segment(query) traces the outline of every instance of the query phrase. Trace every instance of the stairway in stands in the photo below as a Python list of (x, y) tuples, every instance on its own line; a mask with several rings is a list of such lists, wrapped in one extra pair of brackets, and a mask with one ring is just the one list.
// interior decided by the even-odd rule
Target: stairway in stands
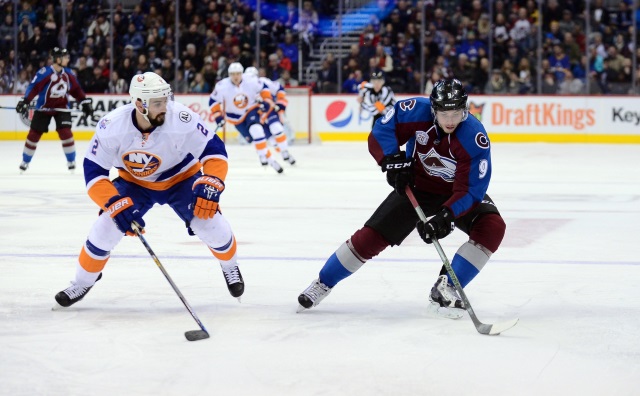
[[(378, 11), (376, 1), (368, 0), (345, 0), (345, 4), (341, 21), (338, 14), (332, 16), (324, 15), (320, 24), (319, 33), (315, 40), (314, 45), (308, 57), (303, 63), (303, 79), (309, 83), (316, 80), (318, 70), (320, 70), (322, 62), (327, 53), (333, 53), (336, 58), (348, 56), (350, 48), (353, 44), (358, 44), (360, 35), (364, 29), (371, 21), (371, 15)], [(340, 26), (343, 33), (340, 37), (338, 33)]]

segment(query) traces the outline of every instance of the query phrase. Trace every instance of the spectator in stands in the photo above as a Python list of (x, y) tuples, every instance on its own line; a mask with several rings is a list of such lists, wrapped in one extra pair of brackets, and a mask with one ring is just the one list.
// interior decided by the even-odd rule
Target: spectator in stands
[[(87, 30), (87, 36), (94, 36), (95, 34), (99, 34), (105, 36), (109, 35), (110, 25), (103, 12), (100, 12), (97, 17), (97, 18), (92, 21)], [(100, 29), (96, 32), (97, 27)]]
[(298, 11), (297, 2), (291, 0), (287, 1), (286, 12), (284, 23), (285, 27), (290, 30), (298, 23)]
[(466, 91), (470, 92), (474, 89), (471, 85), (473, 78), (474, 71), (470, 65), (469, 58), (466, 53), (460, 53), (457, 57), (457, 61), (453, 68), (453, 74), (456, 79), (460, 80), (464, 87)]
[(490, 80), (485, 88), (485, 93), (490, 94), (502, 94), (507, 93), (507, 83), (503, 74), (501, 70), (496, 69), (492, 72)]
[(203, 75), (200, 73), (196, 73), (195, 76), (194, 80), (189, 86), (189, 92), (192, 93), (198, 93), (209, 94), (211, 90), (211, 88), (207, 82), (204, 79)]
[(294, 42), (294, 37), (291, 31), (287, 31), (284, 37), (284, 41), (277, 46), (282, 50), (283, 56), (290, 59), (292, 69), (297, 70), (298, 66), (299, 56), (298, 44)]
[(520, 59), (518, 66), (518, 73), (517, 77), (518, 89), (517, 94), (527, 94), (532, 92), (533, 88), (532, 71), (529, 60), (526, 56)]
[(285, 70), (281, 73), (281, 77), (276, 81), (280, 84), (285, 88), (291, 87), (295, 87), (299, 86), (299, 81), (291, 77), (291, 73), (289, 71)]
[(555, 79), (555, 74), (551, 72), (548, 72), (544, 74), (544, 75), (542, 83), (542, 94), (551, 95), (555, 95), (558, 91), (558, 87), (557, 83)]
[(358, 87), (363, 81), (363, 76), (361, 70), (356, 70), (355, 72), (351, 73), (345, 81), (342, 86), (342, 93), (352, 94), (356, 94), (359, 92)]
[(95, 66), (93, 69), (93, 77), (89, 84), (84, 87), (86, 93), (107, 93), (109, 88), (109, 81), (102, 75), (103, 69), (99, 66)]
[(529, 22), (527, 12), (525, 8), (520, 8), (518, 11), (518, 18), (510, 31), (510, 37), (518, 44), (526, 39), (529, 35), (531, 31), (531, 23)]
[(559, 44), (555, 44), (553, 47), (553, 54), (548, 58), (552, 72), (555, 73), (554, 79), (557, 83), (561, 83), (563, 81), (566, 71), (570, 69), (570, 64), (569, 57), (565, 53), (563, 47)]
[[(279, 64), (280, 69), (284, 71), (291, 71), (292, 69), (292, 63), (290, 59), (284, 55), (284, 54), (281, 48), (277, 48), (275, 53), (280, 61)], [(247, 63), (249, 62), (244, 62)]]
[(318, 83), (317, 87), (319, 93), (337, 93), (337, 69), (335, 64), (328, 59), (324, 59), (320, 70), (318, 73)]
[(115, 69), (111, 74), (108, 87), (108, 92), (114, 94), (127, 94), (129, 86), (128, 87), (128, 82), (119, 76), (117, 71)]
[(139, 51), (144, 45), (144, 39), (140, 31), (136, 30), (136, 26), (134, 22), (129, 23), (127, 33), (123, 37), (123, 42), (125, 46), (130, 45), (135, 52)]
[(28, 70), (24, 69), (19, 72), (18, 80), (13, 84), (13, 94), (17, 94), (24, 95), (28, 86), (30, 82), (28, 78), (27, 71)]
[(584, 84), (581, 80), (574, 77), (571, 71), (567, 70), (565, 73), (565, 76), (562, 82), (559, 84), (558, 91), (559, 94), (567, 94), (571, 95), (584, 94)]
[(280, 60), (277, 54), (273, 53), (268, 56), (268, 63), (266, 68), (266, 77), (272, 80), (277, 80), (282, 72), (282, 69), (280, 65)]
[(435, 85), (441, 78), (440, 74), (436, 71), (432, 71), (428, 78), (425, 86), (424, 93), (425, 96), (429, 96), (431, 93)]

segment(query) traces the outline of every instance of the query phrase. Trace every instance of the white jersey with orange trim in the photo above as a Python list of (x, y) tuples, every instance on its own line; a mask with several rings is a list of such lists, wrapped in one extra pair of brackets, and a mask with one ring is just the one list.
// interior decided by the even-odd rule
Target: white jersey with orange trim
[(259, 77), (259, 81), (263, 83), (269, 90), (272, 96), (274, 101), (279, 105), (284, 108), (288, 105), (288, 101), (286, 97), (286, 92), (281, 84), (266, 77)]
[(199, 116), (181, 103), (168, 101), (164, 124), (156, 127), (149, 132), (142, 133), (135, 124), (136, 109), (132, 103), (118, 108), (109, 113), (98, 122), (95, 134), (85, 156), (84, 168), (86, 185), (90, 196), (100, 195), (98, 191), (91, 191), (93, 187), (104, 188), (105, 184), (99, 181), (109, 180), (109, 170), (113, 167), (118, 169), (121, 178), (149, 189), (158, 191), (165, 190), (197, 173), (205, 161), (215, 159), (227, 162), (226, 150), (221, 140), (211, 131), (207, 130)]
[(257, 79), (243, 77), (239, 85), (235, 85), (228, 76), (218, 82), (210, 96), (209, 104), (213, 115), (225, 113), (228, 121), (235, 125), (240, 124), (244, 119), (248, 112), (258, 107), (260, 99), (271, 101), (271, 94), (267, 86)]

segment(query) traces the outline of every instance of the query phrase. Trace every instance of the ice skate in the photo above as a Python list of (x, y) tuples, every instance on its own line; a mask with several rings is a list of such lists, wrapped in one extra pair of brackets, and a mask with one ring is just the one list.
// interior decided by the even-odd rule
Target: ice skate
[(238, 298), (238, 301), (241, 301), (241, 297), (244, 292), (244, 281), (237, 265), (226, 268), (222, 267), (223, 274), (229, 291), (232, 296)]
[(29, 167), (29, 163), (22, 161), (19, 167), (20, 171), (21, 174), (25, 172), (28, 168)]
[(267, 164), (262, 164), (265, 165), (269, 165), (279, 174), (283, 172), (283, 169), (281, 165), (276, 161), (272, 158), (268, 158), (267, 160)]
[(291, 165), (294, 165), (296, 162), (295, 158), (287, 151), (289, 150), (283, 150), (281, 153), (283, 160), (287, 162)]
[(68, 169), (71, 173), (75, 173), (74, 172), (76, 168), (76, 162), (74, 161), (68, 161), (67, 164)]
[(431, 290), (429, 297), (430, 302), (429, 311), (443, 317), (454, 319), (458, 319), (462, 317), (465, 311), (463, 303), (453, 285), (449, 284), (447, 275), (440, 275)]
[[(86, 294), (90, 291), (93, 286), (84, 287), (78, 285), (72, 281), (71, 286), (60, 292), (55, 295), (55, 299), (58, 305), (53, 307), (52, 310), (68, 307), (83, 299)], [(96, 282), (101, 279), (102, 275), (101, 273), (97, 277)]]
[(328, 295), (329, 295), (332, 289), (321, 282), (318, 279), (313, 281), (311, 285), (300, 294), (298, 298), (299, 306), (296, 312), (301, 312), (305, 310), (316, 306)]

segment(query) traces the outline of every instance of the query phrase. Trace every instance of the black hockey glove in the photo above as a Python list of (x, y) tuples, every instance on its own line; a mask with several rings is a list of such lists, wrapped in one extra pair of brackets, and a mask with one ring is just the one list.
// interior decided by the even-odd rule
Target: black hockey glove
[(93, 115), (94, 111), (92, 107), (92, 99), (87, 98), (80, 103), (82, 108), (82, 111), (85, 116), (90, 117)]
[(19, 114), (27, 113), (28, 111), (29, 104), (26, 102), (24, 98), (21, 98), (17, 105), (16, 106), (16, 112)]
[(455, 228), (455, 219), (452, 212), (447, 208), (443, 206), (442, 210), (425, 223), (419, 220), (416, 227), (421, 238), (428, 244), (433, 243), (433, 238), (440, 239), (444, 238), (450, 234)]
[(386, 172), (387, 181), (390, 186), (394, 188), (397, 193), (403, 196), (406, 196), (405, 190), (406, 186), (413, 186), (414, 177), (413, 166), (413, 158), (406, 158), (405, 153), (401, 151), (398, 153), (384, 157), (381, 163), (382, 172)]

